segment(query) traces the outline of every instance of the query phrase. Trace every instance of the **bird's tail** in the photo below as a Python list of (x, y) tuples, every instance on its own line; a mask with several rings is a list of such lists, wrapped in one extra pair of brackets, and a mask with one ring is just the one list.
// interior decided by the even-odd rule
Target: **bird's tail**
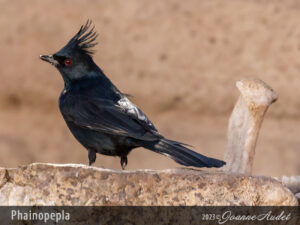
[(144, 142), (144, 147), (148, 148), (148, 149), (153, 151), (167, 156), (171, 158), (178, 163), (185, 166), (202, 167), (216, 167), (218, 168), (223, 166), (226, 164), (224, 161), (212, 158), (210, 158), (195, 152), (191, 150), (184, 146), (184, 144), (174, 141), (166, 139), (161, 139), (160, 141), (156, 142), (147, 143), (146, 146)]

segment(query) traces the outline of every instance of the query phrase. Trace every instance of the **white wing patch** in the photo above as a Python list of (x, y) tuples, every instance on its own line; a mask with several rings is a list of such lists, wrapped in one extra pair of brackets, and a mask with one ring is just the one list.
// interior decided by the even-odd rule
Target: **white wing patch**
[(127, 113), (131, 115), (137, 119), (141, 121), (142, 121), (149, 126), (158, 133), (159, 133), (152, 123), (151, 122), (143, 112), (134, 104), (126, 97), (124, 95), (118, 102), (119, 106)]
[(147, 120), (147, 118), (137, 107), (137, 106), (132, 103), (127, 97), (125, 97), (121, 98), (118, 102), (118, 103), (121, 107), (124, 110), (128, 113), (133, 115), (137, 117), (138, 119), (143, 120)]

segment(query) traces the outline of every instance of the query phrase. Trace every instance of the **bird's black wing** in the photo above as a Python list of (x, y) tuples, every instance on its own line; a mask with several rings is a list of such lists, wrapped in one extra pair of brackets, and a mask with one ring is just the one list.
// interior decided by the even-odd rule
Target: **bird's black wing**
[(162, 137), (157, 130), (144, 113), (128, 100), (125, 96), (116, 103), (110, 100), (98, 98), (93, 98), (85, 96), (66, 96), (60, 105), (60, 109), (66, 121), (71, 122), (81, 127), (101, 132), (129, 137), (142, 140), (154, 141), (159, 139)]
[(117, 103), (107, 100), (82, 96), (70, 96), (65, 97), (60, 104), (60, 108), (65, 120), (84, 128), (119, 136), (129, 137), (134, 139), (144, 147), (155, 152), (168, 156), (180, 164), (187, 166), (204, 167), (220, 167), (226, 164), (222, 161), (204, 156), (187, 148), (181, 143), (166, 139), (160, 135), (153, 125), (141, 110), (140, 110), (125, 97), (121, 98)]

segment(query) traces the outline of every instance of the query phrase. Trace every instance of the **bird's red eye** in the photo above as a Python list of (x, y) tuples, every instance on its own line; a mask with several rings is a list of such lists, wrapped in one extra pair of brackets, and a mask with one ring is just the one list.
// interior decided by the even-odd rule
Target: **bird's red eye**
[(70, 66), (72, 64), (72, 60), (69, 58), (65, 60), (64, 63), (66, 66)]

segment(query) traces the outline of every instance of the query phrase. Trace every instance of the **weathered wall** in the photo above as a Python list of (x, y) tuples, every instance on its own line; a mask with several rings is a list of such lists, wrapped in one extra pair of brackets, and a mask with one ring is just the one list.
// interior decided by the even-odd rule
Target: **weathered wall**
[[(211, 114), (221, 114), (230, 112), (235, 101), (234, 81), (245, 76), (256, 76), (270, 84), (279, 94), (281, 100), (271, 112), (273, 116), (299, 116), (300, 100), (296, 93), (299, 85), (299, 57), (300, 23), (298, 17), (300, 9), (298, 0), (277, 1), (239, 0), (221, 1), (217, 0), (207, 1), (192, 0), (184, 2), (176, 0), (150, 2), (146, 0), (130, 0), (125, 3), (121, 0), (107, 1), (58, 1), (54, 4), (52, 0), (40, 1), (23, 1), (14, 3), (8, 0), (1, 0), (0, 28), (3, 32), (0, 38), (1, 57), (0, 64), (2, 81), (0, 85), (0, 100), (6, 99), (10, 104), (30, 104), (35, 107), (56, 108), (57, 93), (62, 87), (62, 80), (54, 69), (38, 60), (38, 55), (45, 53), (53, 53), (62, 47), (88, 18), (92, 19), (100, 36), (95, 57), (97, 62), (121, 89), (134, 95), (142, 106), (157, 112), (183, 107), (187, 110)], [(151, 101), (144, 102), (144, 100), (151, 97)], [(284, 102), (289, 102), (288, 108)]]
[[(186, 1), (176, 0), (158, 1), (136, 0), (108, 0), (94, 1), (66, 0), (20, 1), (0, 0), (0, 50), (0, 166), (12, 167), (37, 161), (59, 163), (87, 163), (87, 153), (72, 137), (58, 111), (57, 100), (59, 93), (63, 87), (62, 79), (55, 69), (39, 60), (38, 55), (52, 53), (61, 48), (88, 18), (92, 19), (100, 35), (95, 60), (121, 90), (134, 96), (133, 101), (143, 109), (164, 135), (192, 145), (200, 152), (218, 158), (222, 158), (226, 145), (226, 127), (229, 116), (238, 95), (235, 85), (236, 80), (249, 76), (255, 76), (265, 81), (278, 93), (279, 99), (269, 110), (259, 139), (254, 169), (255, 174), (266, 175), (294, 175), (300, 173), (299, 154), (300, 147), (299, 134), (300, 124), (299, 115), (300, 109), (299, 86), (300, 53), (299, 48), (300, 38), (299, 1), (295, 0), (280, 1), (238, 0), (201, 0), (192, 0)], [(144, 150), (136, 150), (129, 157), (129, 169), (150, 168), (158, 169), (178, 166), (170, 160)], [(120, 168), (118, 159), (100, 156), (95, 165), (112, 168)]]

